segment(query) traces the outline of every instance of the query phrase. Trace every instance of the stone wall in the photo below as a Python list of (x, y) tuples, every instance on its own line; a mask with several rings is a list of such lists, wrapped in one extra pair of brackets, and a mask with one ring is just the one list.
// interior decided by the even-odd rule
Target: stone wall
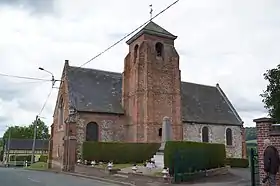
[(227, 157), (242, 158), (242, 153), (243, 155), (242, 148), (242, 130), (241, 126), (237, 126), (219, 125), (215, 125), (195, 124), (185, 123), (183, 126), (183, 132), (184, 140), (187, 141), (192, 141), (201, 142), (202, 140), (202, 128), (206, 125), (209, 129), (209, 142), (211, 143), (215, 143), (226, 144), (226, 129), (229, 128), (232, 130), (233, 136), (232, 134), (233, 139), (233, 143), (232, 146), (226, 146)]
[(98, 125), (99, 133), (98, 135), (99, 141), (107, 142), (114, 141), (124, 141), (125, 139), (125, 130), (124, 126), (125, 120), (125, 116), (121, 115), (110, 114), (86, 113), (81, 112), (77, 114), (76, 123), (77, 149), (77, 154), (79, 158), (81, 155), (82, 145), (83, 143), (86, 139), (86, 128), (87, 124), (91, 122), (96, 122)]
[[(269, 118), (258, 118), (260, 119), (255, 119), (254, 122), (256, 123), (257, 133), (257, 141), (258, 147), (257, 145), (258, 155), (259, 171), (261, 179), (259, 180), (262, 180), (265, 176), (265, 174), (263, 170), (264, 165), (263, 162), (263, 154), (265, 149), (264, 144), (264, 140), (266, 139), (270, 139), (272, 143), (278, 150), (280, 153), (280, 132), (272, 130), (272, 125), (275, 121), (273, 119)], [(278, 184), (280, 184), (280, 177), (279, 173), (277, 177), (278, 181)]]

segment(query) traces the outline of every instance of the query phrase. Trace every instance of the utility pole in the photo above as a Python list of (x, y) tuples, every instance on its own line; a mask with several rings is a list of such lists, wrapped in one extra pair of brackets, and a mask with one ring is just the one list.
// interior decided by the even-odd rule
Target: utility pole
[(39, 116), (37, 114), (34, 124), (34, 131), (33, 142), (32, 149), (31, 164), (35, 163), (34, 162), (35, 148), (36, 140), (37, 128), (38, 120)]
[(10, 159), (9, 154), (10, 156), (10, 146), (11, 136), (11, 132), (12, 128), (11, 127), (7, 130), (9, 130), (8, 141), (8, 145), (7, 158), (6, 156), (8, 165), (9, 166)]

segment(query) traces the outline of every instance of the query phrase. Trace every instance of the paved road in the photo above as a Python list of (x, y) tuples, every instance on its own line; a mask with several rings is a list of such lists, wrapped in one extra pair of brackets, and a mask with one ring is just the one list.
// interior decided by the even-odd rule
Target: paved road
[(72, 176), (61, 174), (52, 173), (48, 172), (30, 171), (22, 169), (6, 168), (1, 168), (0, 166), (0, 185), (7, 186), (119, 186), (119, 185), (97, 181), (90, 179), (80, 178)]

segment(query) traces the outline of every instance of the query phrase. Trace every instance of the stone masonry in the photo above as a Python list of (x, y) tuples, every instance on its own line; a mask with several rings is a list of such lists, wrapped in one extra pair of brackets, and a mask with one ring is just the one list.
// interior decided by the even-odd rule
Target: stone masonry
[(184, 140), (187, 141), (201, 141), (202, 137), (202, 128), (206, 125), (209, 129), (209, 142), (214, 143), (226, 144), (226, 129), (229, 128), (232, 130), (233, 136), (233, 144), (230, 146), (226, 146), (227, 157), (242, 158), (242, 140), (243, 142), (242, 135), (242, 130), (240, 126), (229, 126), (215, 125), (195, 124), (184, 124), (183, 127), (183, 132)]

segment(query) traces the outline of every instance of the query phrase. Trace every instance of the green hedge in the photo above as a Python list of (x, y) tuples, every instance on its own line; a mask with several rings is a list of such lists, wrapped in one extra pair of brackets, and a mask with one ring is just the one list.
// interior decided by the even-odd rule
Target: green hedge
[(39, 162), (47, 162), (48, 158), (48, 156), (46, 155), (41, 155), (39, 159)]
[(230, 165), (231, 167), (246, 168), (249, 166), (249, 161), (248, 159), (236, 158), (227, 158), (226, 161), (227, 165)]
[(21, 155), (17, 155), (19, 156), (12, 155), (11, 157), (10, 155), (10, 161), (31, 161), (31, 159), (32, 155), (23, 155), (25, 156)]
[(160, 144), (156, 143), (128, 143), (108, 142), (84, 142), (83, 145), (82, 156), (83, 160), (94, 161), (92, 160), (106, 162), (112, 161), (115, 163), (123, 164), (126, 163), (141, 163), (153, 157), (154, 154), (156, 153), (160, 146)]
[(178, 173), (188, 173), (197, 171), (202, 170), (216, 168), (225, 166), (226, 154), (225, 149), (225, 145), (221, 144), (202, 143), (198, 142), (190, 142), (186, 141), (182, 142), (176, 141), (170, 141), (166, 143), (164, 153), (164, 161), (165, 167), (169, 167), (171, 174)]

